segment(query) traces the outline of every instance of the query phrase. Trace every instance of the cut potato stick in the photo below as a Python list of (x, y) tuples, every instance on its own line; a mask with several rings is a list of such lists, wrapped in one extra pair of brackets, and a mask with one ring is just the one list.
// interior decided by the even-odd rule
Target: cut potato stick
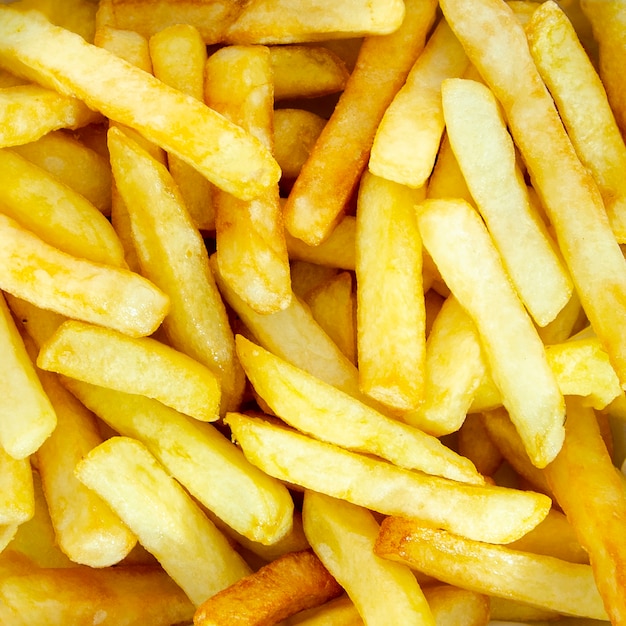
[(447, 285), (475, 323), (494, 381), (502, 394), (502, 402), (507, 407), (534, 464), (542, 468), (555, 457), (563, 442), (564, 402), (555, 377), (549, 366), (543, 345), (529, 317), (512, 287), (501, 260), (485, 227), (477, 213), (465, 201), (427, 200), (418, 209), (418, 222), (423, 242), (439, 269)]
[(4, 269), (0, 283), (0, 288), (20, 298), (25, 299), (42, 308), (46, 308), (61, 314), (115, 329), (132, 336), (150, 335), (159, 326), (166, 314), (169, 306), (169, 298), (152, 283), (143, 277), (122, 268), (97, 264), (90, 261), (69, 255), (49, 245), (8, 217), (0, 214), (0, 261)]
[(135, 533), (143, 546), (156, 557), (174, 581), (181, 587), (196, 606), (210, 596), (250, 573), (249, 568), (220, 532), (208, 519), (184, 490), (163, 468), (143, 445), (134, 439), (122, 437), (112, 437), (89, 452), (76, 467), (76, 474), (79, 480), (99, 494)]
[(9, 147), (28, 143), (39, 139), (51, 131), (65, 128), (76, 129), (102, 120), (102, 116), (76, 98), (64, 95), (37, 85), (28, 84), (1, 88), (0, 96), (0, 148)]
[[(379, 525), (369, 510), (317, 492), (305, 491), (303, 505), (303, 521), (305, 532), (312, 548), (326, 567), (346, 591), (365, 623), (378, 623), (411, 624), (423, 626), (435, 626), (435, 620), (417, 581), (408, 567), (378, 557), (373, 550), (379, 530)], [(379, 593), (384, 588), (384, 595)]]
[(571, 563), (552, 557), (528, 553), (466, 539), (445, 531), (427, 527), (414, 520), (390, 517), (383, 521), (375, 547), (376, 553), (382, 557), (392, 559), (433, 576), (444, 582), (482, 593), (511, 599), (564, 614), (606, 620), (606, 614), (589, 565)]
[(498, 448), (488, 435), (482, 414), (468, 414), (459, 430), (457, 436), (458, 440), (457, 444), (459, 454), (471, 460), (479, 472), (485, 476), (492, 476), (502, 464), (503, 458), (502, 454)]
[(200, 502), (223, 522), (248, 539), (267, 545), (274, 544), (288, 533), (292, 525), (293, 501), (284, 486), (261, 472), (247, 461), (239, 449), (211, 425), (191, 419), (155, 401), (141, 396), (127, 394), (64, 378), (64, 384), (88, 407), (116, 432), (141, 441), (168, 471), (174, 477)]
[[(501, 0), (480, 0), (469, 5), (461, 0), (440, 0), (440, 5), (451, 27), (463, 45), (469, 57), (503, 107), (510, 130), (548, 215), (564, 258), (586, 314), (609, 356), (623, 387), (626, 383), (626, 335), (619, 330), (626, 324), (626, 261), (612, 232), (599, 191), (590, 173), (581, 163), (566, 133), (554, 103), (537, 70), (529, 51), (525, 32), (506, 3)], [(489, 39), (484, 37), (485, 32), (494, 33)]]
[(98, 25), (95, 35), (94, 44), (99, 47), (103, 48), (149, 73), (152, 73), (152, 62), (150, 56), (147, 39), (136, 32), (116, 29), (109, 26), (102, 25)]
[(473, 206), (474, 202), (464, 177), (450, 143), (447, 132), (444, 132), (440, 144), (436, 162), (431, 175), (428, 181), (427, 193), (427, 197), (433, 199), (457, 198), (464, 199)]
[(433, 169), (445, 124), (442, 110), (441, 85), (445, 79), (461, 76), (469, 63), (466, 54), (445, 20), (441, 20), (430, 37), (423, 52), (412, 67), (404, 85), (398, 92), (384, 114), (375, 136), (368, 165), (370, 171), (377, 175), (414, 188), (422, 187), (427, 181)]
[(387, 107), (397, 91), (402, 85), (413, 63), (423, 48), (426, 36), (435, 17), (436, 1), (416, 2), (411, 0), (406, 3), (406, 14), (401, 26), (393, 33), (380, 37), (367, 38), (361, 47), (357, 64), (330, 119), (324, 128), (291, 191), (284, 209), (286, 227), (291, 234), (310, 245), (318, 244), (328, 237), (340, 219), (366, 165), (376, 129)]
[[(171, 304), (170, 311), (164, 322), (164, 330), (172, 346), (208, 367), (219, 377), (222, 388), (222, 410), (236, 404), (241, 393), (243, 382), (237, 372), (234, 351), (234, 341), (224, 304), (217, 289), (208, 261), (208, 253), (201, 237), (182, 201), (172, 177), (167, 170), (120, 130), (112, 126), (108, 133), (112, 167), (117, 187), (130, 213), (133, 242), (144, 274), (168, 294)], [(158, 190), (158, 203), (154, 198)]]
[(576, 529), (580, 542), (587, 549), (598, 589), (603, 598), (606, 610), (612, 623), (622, 623), (626, 618), (626, 602), (623, 592), (626, 554), (622, 537), (622, 530), (626, 514), (626, 493), (623, 482), (616, 472), (601, 436), (593, 409), (583, 407), (578, 399), (568, 397), (565, 444), (556, 458), (544, 471), (557, 501)]
[[(6, 537), (10, 535), (9, 528), (18, 526), (33, 518), (35, 511), (35, 499), (31, 466), (29, 458), (16, 459), (11, 456), (0, 445), (0, 527), (5, 527), (6, 535), (0, 531), (0, 535)], [(0, 552), (6, 546), (0, 539)]]
[(607, 98), (605, 89), (572, 24), (565, 13), (557, 4), (550, 2), (534, 12), (526, 31), (533, 59), (556, 104), (560, 116), (582, 162), (591, 172), (601, 192), (612, 229), (618, 242), (626, 244), (626, 181), (623, 176), (626, 165), (626, 147)]
[[(441, 88), (444, 116), (450, 143), (475, 203), (486, 224), (519, 296), (538, 325), (543, 326), (552, 321), (569, 300), (572, 293), (571, 281), (540, 216), (531, 204), (522, 174), (516, 162), (515, 148), (500, 112), (498, 103), (490, 90), (480, 82), (458, 78), (445, 80)], [(489, 146), (479, 150), (478, 145)]]
[(320, 605), (342, 593), (342, 588), (315, 555), (310, 551), (290, 553), (276, 559), (249, 576), (238, 581), (229, 587), (206, 600), (197, 610), (194, 615), (194, 626), (216, 626), (228, 623), (236, 623), (242, 626), (271, 626), (302, 610)]
[[(215, 193), (217, 263), (223, 278), (256, 312), (269, 313), (284, 309), (291, 299), (289, 264), (277, 184), (257, 198), (248, 203), (218, 189)], [(206, 65), (206, 89), (205, 98), (208, 104), (256, 137), (271, 151), (273, 143), (273, 96), (270, 52), (265, 46), (229, 46), (212, 54)]]
[(471, 463), (444, 446), (439, 440), (416, 429), (379, 413), (343, 392), (303, 371), (238, 335), (236, 339), (238, 356), (249, 379), (256, 391), (278, 416), (295, 428), (318, 439), (355, 451), (374, 455), (388, 460), (401, 467), (418, 470), (467, 483), (480, 484), (484, 482)]
[(279, 180), (280, 170), (270, 154), (260, 142), (194, 98), (171, 88), (104, 49), (88, 44), (79, 36), (53, 25), (37, 12), (21, 13), (7, 6), (0, 9), (2, 27), (0, 31), (0, 65), (15, 66), (46, 84), (66, 95), (75, 96), (113, 120), (134, 128), (162, 147), (187, 161), (214, 183), (243, 198), (253, 198)]
[(357, 301), (357, 340), (359, 359), (359, 385), (363, 392), (395, 410), (404, 411), (415, 409), (422, 400), (425, 369), (425, 310), (422, 274), (422, 246), (417, 224), (414, 206), (425, 198), (425, 189), (413, 189), (367, 172), (361, 178), (357, 204), (356, 259)]
[(112, 330), (69, 319), (61, 325), (54, 334), (40, 349), (36, 364), (41, 368), (93, 384), (129, 393), (145, 395), (201, 421), (215, 421), (219, 418), (220, 383), (214, 374), (205, 366), (184, 354), (149, 337), (132, 338)]
[(387, 515), (401, 515), (418, 518), (464, 536), (497, 543), (505, 543), (517, 539), (539, 523), (546, 516), (551, 501), (543, 495), (487, 485), (469, 485), (404, 469), (370, 457), (354, 453), (257, 418), (231, 413), (226, 418), (235, 439), (241, 446), (247, 458), (267, 473), (287, 482), (341, 499)]

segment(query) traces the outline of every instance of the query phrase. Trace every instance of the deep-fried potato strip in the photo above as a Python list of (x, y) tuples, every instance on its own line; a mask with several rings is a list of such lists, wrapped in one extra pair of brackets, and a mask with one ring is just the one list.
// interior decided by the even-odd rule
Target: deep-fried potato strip
[(270, 153), (260, 142), (201, 102), (172, 88), (107, 51), (87, 43), (79, 36), (53, 25), (37, 12), (21, 13), (7, 6), (0, 6), (0, 64), (19, 70), (66, 95), (76, 96), (111, 119), (137, 129), (149, 139), (188, 162), (217, 185), (242, 198), (253, 198), (279, 180), (280, 170)]
[(324, 566), (317, 556), (311, 550), (289, 553), (272, 561), (249, 576), (241, 579), (229, 587), (206, 600), (194, 613), (194, 626), (223, 626), (227, 624), (235, 624), (243, 626), (272, 626), (298, 612), (321, 604), (341, 594), (342, 588)]
[(482, 593), (513, 599), (538, 607), (550, 609), (563, 614), (607, 620), (606, 614), (589, 565), (565, 562), (557, 558), (513, 550), (507, 547), (488, 544), (463, 538), (446, 531), (422, 525), (419, 521), (397, 517), (389, 517), (383, 521), (375, 547), (376, 553), (382, 557), (392, 559), (431, 575), (444, 582)]
[[(225, 418), (248, 459), (267, 473), (282, 480), (350, 502), (389, 515), (402, 515), (421, 519), (425, 522), (444, 527), (459, 534), (497, 543), (510, 542), (525, 534), (545, 517), (550, 506), (550, 499), (540, 494), (487, 485), (471, 485), (407, 470), (368, 456), (357, 454), (324, 442), (317, 441), (290, 429), (241, 414), (231, 413)], [(477, 497), (482, 506), (475, 506)]]
[[(35, 501), (32, 472), (29, 458), (16, 459), (9, 455), (1, 445), (0, 448), (0, 527), (4, 527), (7, 532), (4, 537), (10, 536), (9, 527), (16, 527), (33, 518), (35, 511)], [(0, 539), (0, 552), (5, 547)]]
[(423, 48), (428, 31), (435, 17), (436, 1), (410, 0), (406, 2), (406, 14), (401, 26), (393, 33), (380, 37), (366, 38), (360, 49), (358, 61), (328, 122), (325, 126), (291, 191), (284, 209), (287, 231), (311, 246), (320, 243), (328, 236), (345, 211), (346, 205), (356, 186), (369, 157), (369, 153), (376, 129), (389, 103), (404, 81), (413, 63)]
[(379, 530), (379, 525), (370, 511), (356, 505), (312, 491), (305, 491), (303, 505), (303, 521), (305, 532), (313, 549), (327, 568), (346, 591), (357, 608), (365, 623), (386, 623), (422, 626), (435, 626), (435, 620), (417, 581), (408, 567), (376, 556), (373, 549)]

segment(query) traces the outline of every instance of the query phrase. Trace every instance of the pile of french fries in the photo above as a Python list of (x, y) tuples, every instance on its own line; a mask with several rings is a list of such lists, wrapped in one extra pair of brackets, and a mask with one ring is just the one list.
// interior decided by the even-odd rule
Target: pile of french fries
[(626, 397), (626, 4), (620, 0), (247, 0), (20, 0), (0, 5), (0, 624), (11, 626), (152, 625), (339, 626), (371, 625), (480, 626), (499, 623), (626, 624), (626, 486), (623, 474)]

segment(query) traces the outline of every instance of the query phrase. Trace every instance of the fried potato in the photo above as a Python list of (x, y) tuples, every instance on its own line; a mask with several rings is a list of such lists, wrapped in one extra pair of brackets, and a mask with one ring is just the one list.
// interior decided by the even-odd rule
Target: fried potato
[(555, 377), (549, 366), (543, 345), (530, 319), (512, 286), (501, 259), (480, 217), (467, 203), (461, 200), (427, 200), (418, 207), (418, 224), (424, 245), (437, 265), (446, 283), (474, 322), (495, 383), (502, 393), (503, 404), (507, 407), (534, 464), (542, 468), (555, 457), (563, 442), (564, 402)]
[(147, 72), (152, 73), (152, 63), (146, 39), (136, 32), (125, 30), (116, 29), (109, 26), (102, 25), (98, 25), (95, 35), (94, 44), (113, 53), (117, 56), (142, 69)]
[[(550, 506), (550, 500), (541, 494), (485, 485), (471, 485), (407, 470), (368, 456), (357, 454), (257, 418), (231, 413), (226, 418), (235, 439), (241, 446), (247, 458), (267, 473), (289, 483), (332, 496), (386, 515), (403, 515), (420, 519), (427, 523), (443, 527), (460, 535), (497, 543), (510, 542), (525, 534), (545, 517)], [(481, 506), (476, 508), (476, 498), (480, 498)]]
[(0, 540), (0, 552), (13, 536), (10, 530), (15, 528), (33, 518), (35, 510), (35, 499), (31, 466), (29, 458), (16, 459), (9, 455), (1, 445), (0, 447), (0, 525), (4, 530), (3, 536), (6, 541)]
[(318, 244), (328, 237), (345, 212), (346, 204), (356, 187), (360, 176), (366, 165), (376, 129), (388, 105), (404, 81), (413, 63), (423, 48), (428, 31), (435, 17), (436, 2), (411, 2), (406, 2), (406, 14), (401, 26), (393, 33), (380, 37), (366, 38), (360, 49), (358, 61), (330, 118), (324, 128), (291, 191), (284, 208), (285, 224), (290, 234), (310, 245)]
[(112, 437), (91, 451), (76, 465), (76, 474), (79, 480), (99, 494), (135, 533), (143, 546), (157, 558), (165, 570), (196, 606), (210, 596), (250, 573), (248, 566), (178, 483), (170, 476), (142, 444), (132, 438)]
[(175, 90), (105, 50), (87, 43), (77, 35), (54, 26), (36, 12), (22, 14), (7, 6), (1, 6), (0, 12), (2, 28), (0, 32), (0, 65), (15, 68), (67, 95), (76, 96), (111, 119), (136, 129), (163, 148), (188, 162), (215, 184), (242, 198), (253, 198), (278, 181), (280, 174), (279, 166), (260, 142), (194, 98)]
[(485, 427), (483, 416), (480, 414), (468, 414), (458, 432), (457, 439), (458, 453), (471, 460), (479, 472), (485, 476), (492, 476), (502, 464), (503, 457), (499, 449), (490, 438)]
[(195, 611), (194, 626), (209, 626), (237, 622), (235, 623), (249, 626), (271, 626), (300, 611), (319, 605), (341, 594), (342, 589), (316, 556), (310, 551), (290, 553), (276, 559), (249, 576), (242, 579), (208, 599)]

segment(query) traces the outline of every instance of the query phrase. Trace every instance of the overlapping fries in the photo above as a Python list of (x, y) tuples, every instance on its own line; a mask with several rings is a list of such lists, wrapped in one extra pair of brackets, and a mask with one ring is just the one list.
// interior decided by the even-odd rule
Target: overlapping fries
[(19, 0), (0, 7), (0, 624), (29, 626), (111, 624), (292, 626), (330, 624), (485, 626), (492, 621), (626, 624), (626, 479), (618, 468), (626, 463), (626, 202), (626, 91), (621, 73), (626, 57), (626, 5), (620, 0), (414, 0), (329, 2), (325, 0)]

